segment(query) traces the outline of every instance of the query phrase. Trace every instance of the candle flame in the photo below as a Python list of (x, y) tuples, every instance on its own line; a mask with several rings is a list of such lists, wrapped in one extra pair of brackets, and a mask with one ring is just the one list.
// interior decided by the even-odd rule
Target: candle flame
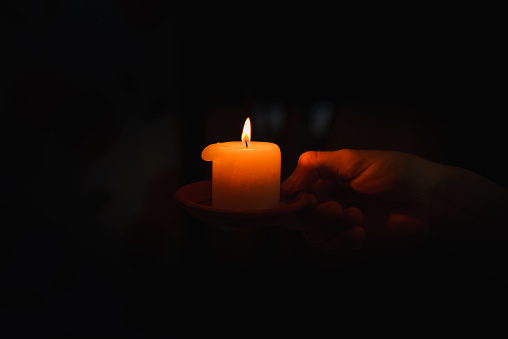
[(248, 148), (250, 144), (251, 138), (251, 127), (250, 120), (248, 117), (244, 125), (242, 136), (242, 141), (245, 145), (247, 149)]

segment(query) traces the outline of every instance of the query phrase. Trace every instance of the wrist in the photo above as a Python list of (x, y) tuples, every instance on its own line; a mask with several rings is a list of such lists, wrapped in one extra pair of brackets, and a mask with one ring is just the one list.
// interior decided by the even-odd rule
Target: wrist
[(497, 233), (501, 228), (493, 226), (508, 222), (506, 212), (508, 205), (508, 191), (490, 180), (474, 172), (461, 168), (445, 165), (435, 164), (435, 177), (430, 202), (429, 218), (431, 235), (437, 235), (451, 237), (471, 231), (472, 234), (480, 232)]

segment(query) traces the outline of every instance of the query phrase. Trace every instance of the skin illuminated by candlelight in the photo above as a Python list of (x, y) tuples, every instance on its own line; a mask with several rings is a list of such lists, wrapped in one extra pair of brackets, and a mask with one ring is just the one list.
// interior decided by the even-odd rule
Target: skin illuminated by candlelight
[(294, 172), (282, 185), (281, 189), (286, 194), (296, 194), (303, 191), (311, 192), (315, 205), (313, 209), (295, 219), (292, 228), (302, 231), (309, 241), (321, 243), (329, 253), (340, 253), (359, 246), (377, 246), (424, 239), (428, 236), (445, 242), (459, 252), (475, 261), (481, 260), (484, 267), (494, 274), (507, 276), (501, 267), (505, 267), (508, 215), (508, 190), (484, 177), (469, 170), (432, 162), (407, 153), (391, 151), (356, 150), (344, 149), (332, 152), (307, 152), (302, 154)]

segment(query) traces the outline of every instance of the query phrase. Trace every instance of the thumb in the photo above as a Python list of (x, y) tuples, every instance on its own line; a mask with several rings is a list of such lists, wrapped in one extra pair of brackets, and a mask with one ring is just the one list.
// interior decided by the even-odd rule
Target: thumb
[(297, 166), (292, 175), (283, 182), (281, 186), (281, 190), (288, 194), (291, 194), (310, 188), (318, 179), (331, 180), (339, 178), (339, 167), (342, 167), (345, 160), (343, 149), (338, 151), (328, 152), (319, 152), (311, 151), (303, 153), (299, 158)]

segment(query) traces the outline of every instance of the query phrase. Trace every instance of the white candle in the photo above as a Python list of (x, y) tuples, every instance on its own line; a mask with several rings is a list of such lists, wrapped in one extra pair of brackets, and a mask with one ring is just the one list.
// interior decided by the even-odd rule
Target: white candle
[(243, 141), (218, 143), (207, 146), (202, 153), (203, 160), (212, 162), (212, 207), (237, 210), (251, 210), (278, 207), (280, 203), (280, 177), (281, 157), (279, 147), (274, 143), (250, 141), (250, 122), (247, 118), (242, 137)]

